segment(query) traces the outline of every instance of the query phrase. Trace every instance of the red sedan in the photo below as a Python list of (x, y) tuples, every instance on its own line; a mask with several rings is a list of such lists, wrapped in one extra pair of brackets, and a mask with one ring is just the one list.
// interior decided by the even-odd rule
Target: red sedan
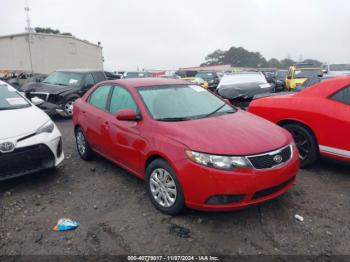
[(255, 100), (250, 105), (248, 111), (267, 119), (285, 128), (291, 132), (298, 147), (302, 168), (314, 163), (320, 155), (341, 160), (350, 161), (350, 141), (349, 137), (350, 131), (350, 77), (342, 77), (324, 81), (295, 94), (279, 96), (267, 97)]
[(95, 152), (123, 167), (145, 181), (150, 198), (155, 207), (167, 214), (175, 215), (182, 211), (185, 206), (202, 210), (225, 211), (244, 207), (274, 198), (290, 189), (294, 182), (299, 166), (297, 150), (291, 135), (283, 129), (261, 118), (235, 108), (203, 88), (181, 80), (167, 79), (130, 79), (101, 82), (75, 102), (73, 118), (78, 152), (84, 160), (90, 159)]

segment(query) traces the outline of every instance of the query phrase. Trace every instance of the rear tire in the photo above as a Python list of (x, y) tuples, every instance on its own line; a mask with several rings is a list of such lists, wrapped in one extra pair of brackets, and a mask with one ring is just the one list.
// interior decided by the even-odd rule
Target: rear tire
[(146, 171), (146, 189), (149, 196), (153, 205), (159, 210), (163, 213), (173, 216), (180, 214), (184, 210), (185, 206), (184, 198), (179, 181), (174, 171), (168, 163), (162, 159), (156, 159), (147, 166)]
[(87, 161), (92, 159), (93, 157), (93, 152), (87, 140), (83, 131), (80, 127), (78, 127), (75, 132), (77, 150), (79, 154), (82, 159)]
[(306, 127), (300, 124), (294, 123), (290, 123), (292, 124), (287, 124), (282, 126), (286, 129), (291, 133), (298, 148), (301, 168), (304, 168), (312, 165), (318, 160), (319, 156), (318, 144), (312, 132)]

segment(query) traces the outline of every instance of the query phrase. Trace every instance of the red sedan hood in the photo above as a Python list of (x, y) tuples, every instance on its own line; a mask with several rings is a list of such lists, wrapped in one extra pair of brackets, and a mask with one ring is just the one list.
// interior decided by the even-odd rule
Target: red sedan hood
[(250, 155), (262, 153), (275, 150), (284, 146), (291, 142), (291, 137), (288, 132), (270, 122), (252, 114), (243, 111), (239, 111), (235, 113), (189, 121), (171, 122), (160, 122), (162, 133), (168, 137), (181, 143), (186, 145), (190, 149), (195, 151), (221, 155)]

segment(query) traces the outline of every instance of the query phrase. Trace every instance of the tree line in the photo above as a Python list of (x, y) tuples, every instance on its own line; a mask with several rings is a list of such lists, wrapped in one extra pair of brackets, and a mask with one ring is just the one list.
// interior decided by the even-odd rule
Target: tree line
[(273, 68), (286, 69), (298, 62), (310, 63), (316, 66), (321, 66), (322, 62), (314, 59), (306, 59), (302, 61), (295, 61), (289, 58), (287, 58), (280, 60), (273, 58), (268, 60), (262, 56), (259, 52), (251, 52), (247, 50), (242, 47), (232, 47), (227, 50), (216, 50), (205, 57), (205, 62), (201, 66), (230, 64), (233, 67), (244, 67), (259, 68), (257, 67), (266, 68)]
[(59, 32), (61, 31), (57, 29), (53, 29), (49, 27), (46, 28), (42, 27), (35, 27), (34, 29), (36, 33), (40, 33), (53, 34), (65, 35), (72, 36), (72, 34), (67, 32), (63, 33)]

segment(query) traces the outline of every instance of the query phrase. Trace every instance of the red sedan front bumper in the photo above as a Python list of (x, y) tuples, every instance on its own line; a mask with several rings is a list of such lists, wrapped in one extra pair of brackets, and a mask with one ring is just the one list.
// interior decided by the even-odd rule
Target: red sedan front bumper
[[(224, 171), (207, 167), (194, 163), (189, 160), (183, 160), (176, 163), (177, 168), (177, 172), (185, 198), (186, 205), (191, 208), (200, 210), (211, 211), (227, 211), (239, 209), (275, 198), (289, 190), (295, 182), (295, 178), (299, 168), (299, 164), (298, 153), (293, 145), (294, 151), (292, 158), (287, 162), (277, 167), (267, 169), (259, 170), (251, 168), (240, 169), (236, 169), (232, 171)], [(229, 203), (224, 204), (220, 203), (211, 204), (209, 199), (217, 196), (221, 199), (225, 198)]]

